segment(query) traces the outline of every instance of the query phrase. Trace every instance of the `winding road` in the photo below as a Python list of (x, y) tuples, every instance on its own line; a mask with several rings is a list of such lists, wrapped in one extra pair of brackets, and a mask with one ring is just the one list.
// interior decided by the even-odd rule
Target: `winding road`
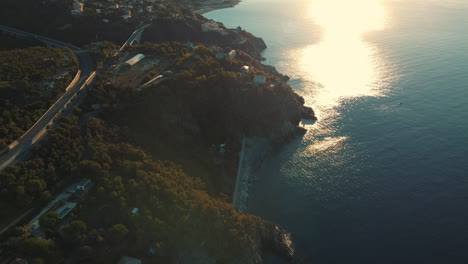
[(0, 170), (3, 170), (7, 166), (14, 163), (20, 159), (22, 155), (34, 145), (46, 132), (48, 126), (64, 111), (72, 105), (71, 102), (75, 99), (77, 94), (87, 87), (92, 82), (96, 75), (96, 74), (93, 70), (93, 64), (92, 59), (88, 52), (68, 43), (66, 43), (35, 34), (26, 32), (6, 26), (0, 25), (0, 30), (2, 33), (19, 37), (33, 38), (45, 43), (50, 47), (65, 48), (71, 49), (75, 53), (79, 60), (80, 68), (75, 78), (66, 89), (66, 91), (29, 130), (23, 134), (21, 138), (17, 139), (18, 144), (17, 144), (7, 152), (0, 156)]

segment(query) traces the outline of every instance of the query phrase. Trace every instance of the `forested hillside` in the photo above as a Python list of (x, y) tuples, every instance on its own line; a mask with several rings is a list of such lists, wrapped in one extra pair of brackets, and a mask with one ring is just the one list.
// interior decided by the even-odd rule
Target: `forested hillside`
[(42, 47), (31, 47), (31, 48), (0, 51), (0, 149), (2, 149), (8, 144), (19, 137), (36, 122), (39, 118), (64, 91), (68, 84), (74, 77), (78, 68), (76, 57), (70, 51), (54, 48), (50, 49)]

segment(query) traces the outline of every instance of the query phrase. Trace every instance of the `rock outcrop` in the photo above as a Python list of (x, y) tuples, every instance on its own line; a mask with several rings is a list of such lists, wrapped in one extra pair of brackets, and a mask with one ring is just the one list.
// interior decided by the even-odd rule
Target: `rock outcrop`
[(270, 222), (266, 222), (266, 227), (261, 234), (264, 251), (270, 251), (284, 259), (290, 261), (294, 260), (294, 255), (295, 251), (290, 233), (287, 232), (277, 225)]

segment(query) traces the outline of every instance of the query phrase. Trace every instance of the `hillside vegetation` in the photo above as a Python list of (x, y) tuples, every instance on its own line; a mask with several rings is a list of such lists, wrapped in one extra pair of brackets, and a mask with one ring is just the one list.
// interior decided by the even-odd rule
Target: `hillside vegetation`
[(8, 144), (19, 137), (35, 123), (39, 118), (65, 90), (70, 81), (75, 75), (78, 68), (77, 62), (74, 54), (67, 50), (55, 49), (49, 49), (42, 47), (30, 47), (32, 48), (0, 51), (0, 149), (2, 149)]

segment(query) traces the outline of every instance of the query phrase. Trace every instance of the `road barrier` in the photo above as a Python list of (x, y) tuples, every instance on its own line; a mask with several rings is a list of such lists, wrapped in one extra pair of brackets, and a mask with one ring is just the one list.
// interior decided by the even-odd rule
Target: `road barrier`
[(66, 91), (67, 91), (74, 86), (81, 76), (81, 70), (78, 70), (74, 78), (71, 83), (67, 86)]

